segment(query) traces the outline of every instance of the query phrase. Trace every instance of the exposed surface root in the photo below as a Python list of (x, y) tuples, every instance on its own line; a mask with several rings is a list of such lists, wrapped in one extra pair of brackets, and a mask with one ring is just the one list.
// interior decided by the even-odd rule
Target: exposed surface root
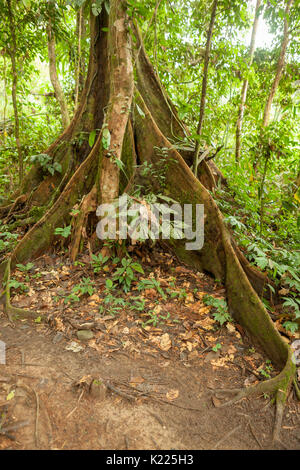
[(17, 197), (17, 198), (13, 203), (6, 206), (4, 206), (0, 207), (0, 217), (2, 217), (2, 218), (6, 216), (8, 218), (17, 207), (17, 206), (25, 204), (28, 198), (28, 194), (22, 194), (21, 196)]
[(276, 408), (275, 420), (273, 434), (273, 440), (279, 442), (280, 440), (280, 433), (285, 405), (289, 390), (292, 382), (295, 381), (295, 366), (291, 359), (291, 353), (286, 364), (286, 365), (279, 375), (269, 380), (264, 381), (250, 387), (241, 389), (220, 389), (216, 391), (219, 393), (231, 393), (235, 395), (235, 397), (220, 406), (230, 406), (245, 398), (252, 396), (264, 394), (275, 394)]
[(10, 298), (10, 290), (11, 268), (11, 261), (9, 257), (6, 265), (5, 276), (4, 274), (5, 289), (0, 296), (0, 298), (4, 296), (4, 310), (8, 317), (9, 321), (13, 323), (13, 317), (17, 315), (23, 318), (34, 318), (38, 316), (38, 313), (20, 308), (15, 307), (11, 305)]
[(295, 391), (296, 396), (299, 401), (300, 401), (300, 391), (299, 386), (298, 386), (296, 377), (294, 377), (293, 383)]
[(73, 231), (72, 240), (70, 248), (70, 258), (73, 263), (76, 259), (77, 255), (79, 251), (82, 234), (84, 227), (85, 229), (87, 219), (90, 212), (96, 212), (97, 190), (95, 186), (94, 186), (88, 195), (85, 196), (80, 204), (79, 213), (75, 220)]

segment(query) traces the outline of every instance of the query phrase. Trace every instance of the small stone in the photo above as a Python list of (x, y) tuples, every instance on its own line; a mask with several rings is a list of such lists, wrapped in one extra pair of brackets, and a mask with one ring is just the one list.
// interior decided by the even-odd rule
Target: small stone
[(84, 348), (84, 347), (77, 343), (78, 342), (73, 341), (64, 348), (67, 350), (69, 350), (75, 353), (79, 352), (85, 349)]
[(88, 330), (81, 330), (77, 331), (77, 336), (80, 341), (87, 341), (93, 338), (94, 337), (94, 333), (92, 331)]

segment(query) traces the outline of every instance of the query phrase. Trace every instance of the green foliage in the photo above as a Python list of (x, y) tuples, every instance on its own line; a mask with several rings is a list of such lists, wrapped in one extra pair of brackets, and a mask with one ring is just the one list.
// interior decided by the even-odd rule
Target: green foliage
[(132, 281), (137, 280), (134, 274), (134, 270), (139, 273), (144, 274), (143, 268), (139, 263), (135, 262), (129, 257), (125, 258), (122, 258), (121, 263), (122, 266), (116, 269), (115, 273), (113, 275), (113, 281), (117, 281), (120, 286), (121, 286), (125, 292), (128, 292), (130, 289)]
[(109, 14), (109, 9), (110, 9), (108, 0), (95, 0), (92, 4), (92, 13), (96, 16), (97, 16), (101, 13), (103, 6), (104, 6), (108, 14)]
[(299, 327), (298, 323), (289, 321), (287, 321), (283, 323), (283, 326), (285, 329), (293, 334), (297, 332), (299, 328)]
[(165, 301), (167, 297), (162, 288), (159, 281), (152, 277), (148, 279), (143, 279), (139, 281), (138, 286), (137, 286), (139, 291), (147, 289), (155, 289), (161, 296)]
[(15, 234), (8, 231), (8, 227), (7, 226), (3, 226), (1, 227), (0, 238), (0, 253), (12, 250), (16, 243), (19, 234)]
[(97, 255), (92, 254), (92, 259), (91, 264), (94, 270), (94, 273), (98, 273), (101, 271), (108, 260), (109, 258), (108, 256), (104, 256), (100, 253)]
[(271, 372), (273, 371), (273, 367), (270, 360), (267, 360), (264, 368), (260, 368), (259, 371), (262, 376), (267, 379), (270, 379), (271, 377)]
[(9, 281), (9, 287), (16, 290), (20, 289), (21, 292), (28, 292), (29, 290), (28, 286), (25, 284), (16, 280), (17, 279), (11, 278)]
[(30, 262), (25, 265), (21, 264), (16, 264), (16, 266), (19, 270), (23, 272), (27, 272), (31, 270), (34, 266), (34, 264)]
[(300, 318), (300, 298), (295, 296), (295, 294), (294, 293), (294, 297), (284, 297), (283, 299), (285, 300), (283, 304), (284, 307), (290, 307), (293, 309), (293, 313), (296, 319)]
[(215, 353), (216, 352), (222, 348), (222, 345), (219, 343), (216, 344), (216, 345), (212, 347), (212, 349)]
[(67, 226), (63, 228), (56, 228), (54, 233), (56, 234), (54, 235), (59, 235), (65, 238), (68, 238), (71, 234), (72, 228), (71, 226)]
[(93, 285), (93, 281), (89, 278), (85, 278), (84, 276), (80, 283), (74, 286), (71, 291), (69, 295), (61, 294), (60, 294), (54, 298), (57, 302), (60, 298), (64, 298), (64, 304), (75, 303), (79, 302), (81, 297), (85, 295), (92, 296), (95, 290), (95, 289)]
[(80, 295), (81, 296), (86, 294), (90, 296), (93, 295), (93, 294), (95, 290), (93, 286), (93, 281), (89, 278), (87, 278), (83, 277), (82, 282), (81, 280), (80, 284), (74, 286), (71, 293)]
[(228, 311), (227, 302), (223, 299), (219, 299), (212, 296), (206, 295), (203, 298), (203, 302), (207, 305), (214, 307), (216, 310), (213, 314), (214, 319), (222, 326), (224, 323), (232, 321), (232, 318)]
[(54, 175), (55, 171), (59, 173), (63, 172), (62, 171), (62, 167), (61, 164), (57, 162), (53, 162), (51, 157), (47, 154), (43, 154), (34, 155), (30, 157), (30, 159), (31, 163), (35, 163), (39, 164), (44, 171), (48, 171), (51, 175)]

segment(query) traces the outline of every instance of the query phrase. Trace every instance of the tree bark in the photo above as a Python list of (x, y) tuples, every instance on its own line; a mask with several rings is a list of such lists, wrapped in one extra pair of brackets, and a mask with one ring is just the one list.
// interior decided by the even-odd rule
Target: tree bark
[(216, 15), (218, 0), (214, 0), (212, 7), (212, 9), (209, 27), (207, 37), (204, 65), (201, 96), (200, 111), (199, 120), (197, 130), (198, 137), (196, 143), (193, 165), (193, 171), (196, 176), (197, 172), (199, 163), (199, 156), (201, 145), (200, 141), (200, 137), (202, 132), (203, 123), (204, 119), (206, 102), (207, 84), (208, 78), (208, 71), (210, 56), (211, 46), (213, 31)]
[[(244, 113), (245, 105), (247, 96), (248, 86), (249, 81), (247, 77), (243, 83), (241, 95), (241, 100), (239, 108), (237, 123), (236, 132), (236, 147), (235, 154), (236, 162), (240, 161), (241, 147), (241, 140), (242, 128)], [(251, 37), (248, 66), (250, 68), (253, 62), (254, 55), (255, 49), (255, 43), (257, 30), (259, 19), (259, 9), (263, 0), (257, 0), (256, 4), (255, 13)]]
[[(113, 201), (119, 194), (119, 163), (121, 159), (124, 138), (132, 102), (134, 85), (132, 60), (130, 40), (126, 24), (128, 20), (125, 7), (124, 2), (120, 1), (112, 1), (110, 6), (109, 29), (109, 58), (110, 82), (110, 98), (106, 118), (102, 130), (102, 145), (104, 146), (99, 186), (100, 199), (102, 203), (108, 203)], [(103, 142), (105, 138), (106, 146)]]
[(50, 79), (55, 92), (56, 97), (58, 101), (61, 111), (63, 128), (66, 129), (70, 123), (70, 119), (67, 104), (66, 99), (59, 80), (57, 72), (56, 63), (55, 40), (55, 35), (51, 23), (50, 17), (47, 26), (47, 33), (48, 51), (49, 67)]
[(270, 117), (271, 108), (275, 94), (277, 90), (283, 72), (285, 59), (286, 50), (289, 42), (289, 16), (290, 10), (293, 4), (294, 0), (288, 0), (286, 6), (285, 10), (283, 39), (281, 45), (280, 53), (279, 58), (277, 64), (275, 77), (269, 94), (267, 100), (264, 111), (262, 126), (267, 127), (269, 123)]
[(83, 5), (79, 10), (77, 14), (76, 21), (76, 33), (78, 42), (77, 47), (77, 54), (75, 74), (75, 101), (74, 106), (76, 110), (76, 106), (77, 107), (82, 89), (83, 82), (84, 68), (84, 63), (82, 55), (82, 40), (85, 34), (85, 28), (84, 9)]

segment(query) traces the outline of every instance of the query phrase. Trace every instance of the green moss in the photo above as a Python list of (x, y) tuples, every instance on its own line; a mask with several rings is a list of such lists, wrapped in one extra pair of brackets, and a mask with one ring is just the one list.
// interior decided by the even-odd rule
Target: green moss
[(34, 217), (37, 222), (44, 214), (46, 210), (46, 207), (44, 206), (34, 206), (30, 209), (29, 213), (29, 217), (30, 216)]

